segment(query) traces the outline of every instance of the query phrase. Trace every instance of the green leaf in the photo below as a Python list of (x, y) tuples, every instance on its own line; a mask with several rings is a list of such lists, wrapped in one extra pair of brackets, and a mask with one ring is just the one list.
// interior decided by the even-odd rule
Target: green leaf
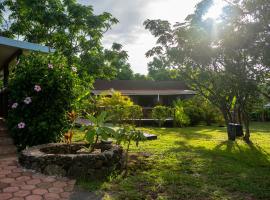
[(95, 124), (93, 125), (97, 125), (98, 123), (97, 119), (93, 116), (91, 115), (87, 115), (87, 119), (88, 119), (93, 123)]
[(94, 130), (90, 130), (88, 131), (87, 131), (86, 135), (86, 139), (89, 144), (93, 144), (95, 135), (95, 131)]

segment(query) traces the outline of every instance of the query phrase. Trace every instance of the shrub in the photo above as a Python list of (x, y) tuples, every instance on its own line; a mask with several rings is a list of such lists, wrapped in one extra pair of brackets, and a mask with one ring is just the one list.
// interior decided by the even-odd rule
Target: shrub
[(134, 104), (130, 98), (121, 94), (120, 92), (114, 91), (108, 91), (104, 93), (103, 93), (97, 101), (97, 106), (102, 107), (107, 111), (109, 116), (111, 116), (111, 119), (114, 124), (119, 123), (121, 124), (123, 120), (129, 120), (133, 121), (134, 119), (138, 119), (142, 117), (142, 108), (139, 106)]
[(128, 119), (132, 121), (134, 121), (136, 119), (140, 119), (144, 116), (143, 115), (142, 107), (138, 105), (134, 105), (127, 107), (128, 111)]
[(190, 120), (188, 116), (184, 111), (184, 104), (181, 100), (177, 100), (174, 104), (174, 126), (180, 127), (184, 127), (189, 125), (190, 124)]
[(164, 106), (155, 106), (152, 111), (152, 118), (156, 120), (158, 123), (159, 127), (161, 127), (165, 122), (167, 118), (171, 117), (171, 108)]
[(67, 67), (66, 60), (61, 56), (57, 54), (44, 55), (36, 53), (33, 53), (29, 55), (22, 56), (17, 64), (11, 72), (9, 83), (9, 92), (10, 106), (8, 118), (8, 126), (14, 139), (16, 145), (21, 149), (30, 146), (58, 141), (62, 135), (61, 132), (68, 129), (68, 122), (66, 113), (71, 110), (74, 103), (75, 96), (76, 72), (76, 68)]
[(127, 96), (122, 95), (121, 92), (115, 91), (111, 90), (113, 91), (107, 91), (101, 94), (99, 100), (97, 102), (98, 106), (110, 107), (117, 106), (125, 107), (126, 106), (132, 106), (133, 104), (132, 100)]
[(189, 118), (190, 120), (190, 124), (192, 125), (196, 125), (202, 122), (207, 123), (205, 124), (210, 125), (213, 123), (217, 123), (215, 122), (222, 123), (223, 119), (222, 115), (217, 107), (212, 104), (206, 99), (201, 96), (197, 95), (190, 99), (184, 100), (184, 104), (183, 107), (184, 107), (184, 111)]
[(198, 100), (198, 99), (194, 97), (195, 98), (189, 99), (184, 101), (184, 110), (185, 114), (189, 117), (190, 121), (190, 125), (196, 125), (203, 121), (203, 112), (201, 108), (201, 104), (202, 102)]

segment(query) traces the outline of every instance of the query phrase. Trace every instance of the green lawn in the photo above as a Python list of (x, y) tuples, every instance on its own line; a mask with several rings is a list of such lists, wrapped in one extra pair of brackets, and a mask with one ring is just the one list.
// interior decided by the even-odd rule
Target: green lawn
[[(121, 199), (125, 200), (134, 199), (170, 199), (174, 200), (183, 199), (201, 200), (206, 199), (233, 199), (237, 200), (244, 199), (270, 199), (270, 123), (254, 123), (252, 126), (252, 134), (251, 139), (253, 143), (251, 146), (245, 143), (240, 139), (234, 142), (228, 142), (225, 128), (200, 126), (201, 127), (179, 128), (144, 128), (145, 132), (153, 133), (158, 135), (158, 140), (144, 142), (137, 148), (132, 145), (132, 152), (145, 152), (139, 154), (141, 156), (133, 160), (129, 176), (124, 179), (117, 177), (111, 177), (108, 181), (104, 182), (91, 181), (87, 182), (81, 181), (79, 184), (89, 190), (100, 192), (105, 195), (103, 199)], [(81, 135), (76, 135), (75, 140), (79, 139)]]

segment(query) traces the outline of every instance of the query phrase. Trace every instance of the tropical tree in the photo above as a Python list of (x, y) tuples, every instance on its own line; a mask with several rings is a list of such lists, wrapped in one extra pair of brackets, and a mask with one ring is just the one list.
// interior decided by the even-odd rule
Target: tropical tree
[(154, 57), (152, 61), (148, 63), (148, 76), (154, 80), (162, 81), (163, 80), (170, 80), (172, 79), (171, 74), (172, 69), (170, 67), (168, 63), (164, 58), (160, 57), (161, 58), (155, 57)]
[[(147, 20), (144, 22), (146, 29), (150, 30), (153, 35), (158, 38), (157, 43), (159, 45), (148, 52), (146, 56), (154, 56), (169, 63), (168, 65), (179, 71), (179, 76), (193, 89), (206, 98), (220, 109), (226, 122), (235, 122), (235, 113), (239, 114), (238, 120), (244, 123), (246, 130), (245, 138), (248, 142), (250, 136), (249, 125), (249, 114), (258, 91), (258, 85), (265, 80), (265, 75), (270, 72), (266, 64), (269, 58), (264, 58), (268, 44), (264, 42), (268, 39), (266, 21), (269, 17), (265, 12), (270, 9), (267, 1), (256, 1), (252, 0), (244, 1), (238, 1), (235, 4), (228, 1), (228, 5), (224, 8), (224, 12), (221, 19), (218, 21), (204, 17), (213, 3), (213, 0), (204, 0), (197, 4), (194, 14), (188, 15), (183, 23), (177, 23), (172, 27), (168, 21), (156, 20)], [(257, 22), (259, 27), (260, 34), (255, 33), (254, 29)], [(252, 53), (258, 49), (257, 43), (263, 49), (254, 54)], [(262, 6), (262, 10), (256, 6)], [(257, 12), (263, 15), (257, 16)]]
[(0, 31), (2, 35), (14, 38), (15, 37), (27, 41), (42, 44), (56, 49), (64, 54), (68, 59), (68, 64), (71, 65), (77, 66), (79, 75), (82, 76), (95, 72), (93, 75), (102, 76), (110, 71), (104, 61), (104, 55), (103, 48), (101, 44), (101, 40), (104, 32), (105, 32), (114, 24), (119, 21), (110, 14), (105, 12), (98, 15), (94, 15), (92, 6), (88, 6), (77, 3), (75, 0), (43, 0), (37, 1), (3, 0), (0, 7), (4, 7), (6, 26), (2, 26)]
[(107, 62), (107, 63), (113, 71), (110, 73), (114, 73), (115, 74), (115, 78), (114, 76), (113, 79), (122, 80), (131, 80), (133, 77), (133, 72), (130, 67), (130, 64), (126, 61), (128, 61), (128, 55), (127, 51), (123, 50), (123, 46), (122, 45), (114, 42), (110, 50), (105, 50), (105, 58)]
[(145, 75), (139, 73), (135, 73), (133, 79), (136, 80), (147, 80), (151, 79), (151, 78)]

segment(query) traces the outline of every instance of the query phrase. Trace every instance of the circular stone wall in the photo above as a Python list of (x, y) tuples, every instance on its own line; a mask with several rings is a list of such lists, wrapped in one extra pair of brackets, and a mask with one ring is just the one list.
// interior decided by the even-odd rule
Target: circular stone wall
[(96, 146), (96, 149), (100, 152), (88, 153), (84, 153), (80, 150), (88, 146), (83, 143), (66, 144), (56, 143), (35, 146), (22, 151), (19, 157), (19, 161), (22, 166), (28, 169), (32, 169), (37, 171), (48, 175), (65, 176), (73, 178), (91, 178), (89, 179), (98, 178), (96, 179), (104, 178), (114, 171), (122, 169), (123, 163), (123, 150), (120, 146), (109, 144), (105, 144), (101, 143)]

